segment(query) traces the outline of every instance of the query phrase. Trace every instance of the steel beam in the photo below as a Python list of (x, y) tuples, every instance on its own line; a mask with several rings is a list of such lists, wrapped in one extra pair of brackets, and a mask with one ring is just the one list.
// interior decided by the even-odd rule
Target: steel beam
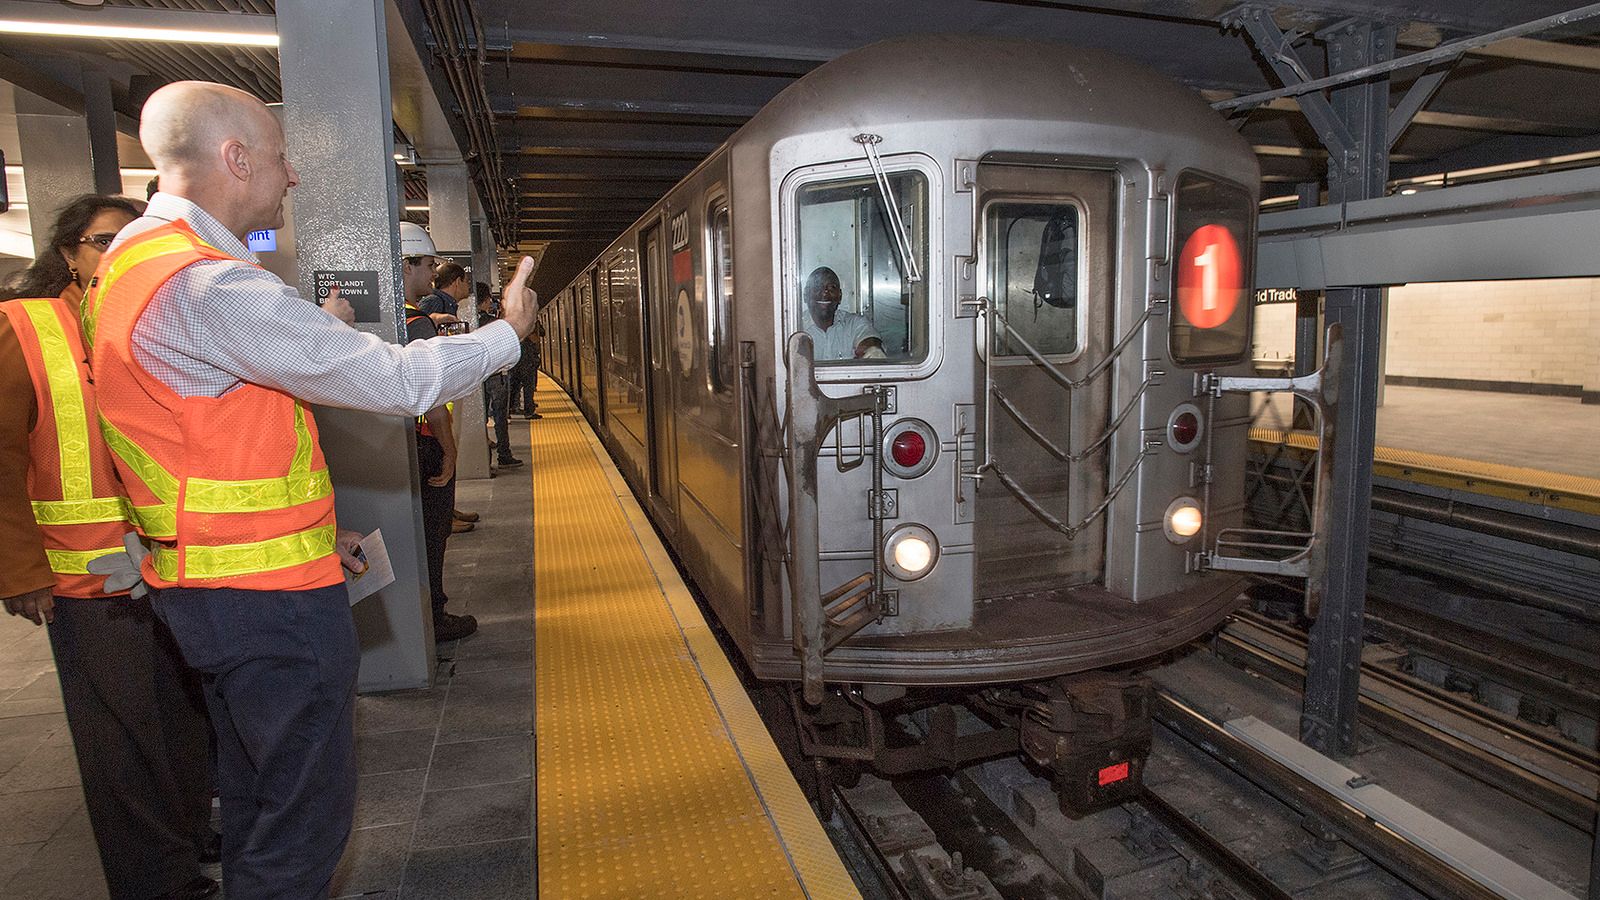
[(805, 74), (836, 54), (813, 58), (787, 58), (780, 56), (762, 56), (728, 52), (711, 52), (708, 48), (684, 49), (602, 46), (587, 44), (517, 41), (508, 47), (495, 49), (506, 54), (511, 61), (562, 64), (579, 66), (698, 72), (760, 76), (793, 79)]
[[(1356, 751), (1360, 668), (1364, 620), (1372, 468), (1374, 455), (1384, 289), (1364, 286), (1328, 291), (1324, 307), (1325, 324), (1342, 324), (1345, 361), (1340, 375), (1338, 415), (1331, 461), (1331, 495), (1328, 499), (1326, 569), (1321, 576), (1323, 605), (1310, 633), (1300, 737), (1310, 747), (1329, 755), (1346, 756)], [(1382, 196), (1387, 183), (1389, 78), (1377, 77), (1369, 80), (1342, 84), (1330, 91), (1328, 104), (1353, 142), (1329, 159), (1328, 188), (1330, 205)], [(1320, 35), (1327, 42), (1330, 72), (1338, 73), (1380, 64), (1394, 55), (1394, 26), (1351, 21)]]

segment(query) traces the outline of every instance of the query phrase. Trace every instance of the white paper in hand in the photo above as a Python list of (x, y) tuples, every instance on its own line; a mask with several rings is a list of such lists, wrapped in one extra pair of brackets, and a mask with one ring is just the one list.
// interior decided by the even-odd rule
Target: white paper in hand
[(396, 581), (394, 570), (380, 528), (362, 538), (360, 545), (361, 552), (366, 557), (367, 567), (360, 575), (346, 570), (347, 588), (351, 605)]

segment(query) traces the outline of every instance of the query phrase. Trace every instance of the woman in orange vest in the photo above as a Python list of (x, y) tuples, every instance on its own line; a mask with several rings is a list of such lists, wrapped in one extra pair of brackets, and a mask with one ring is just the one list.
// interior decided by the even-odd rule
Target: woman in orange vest
[(207, 723), (198, 701), (198, 681), (151, 608), (132, 572), (110, 584), (94, 560), (112, 564), (124, 558), (124, 540), (131, 532), (128, 501), (100, 432), (80, 331), (80, 301), (102, 253), (120, 229), (135, 218), (139, 210), (126, 199), (88, 195), (74, 199), (59, 214), (47, 249), (0, 302), (0, 395), (21, 400), (0, 407), (0, 534), (14, 563), (0, 570), (0, 593), (8, 612), (47, 624), (86, 801), (111, 897), (200, 899), (217, 893), (218, 884), (200, 873), (201, 857), (211, 851)]

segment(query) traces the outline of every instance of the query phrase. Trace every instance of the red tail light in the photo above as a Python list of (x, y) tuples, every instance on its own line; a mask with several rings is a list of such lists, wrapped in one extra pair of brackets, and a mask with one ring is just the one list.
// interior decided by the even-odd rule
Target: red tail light
[(891, 447), (891, 455), (896, 464), (907, 469), (915, 468), (922, 462), (927, 450), (927, 444), (923, 436), (918, 432), (908, 430), (896, 436), (893, 440)]
[(1130, 764), (1126, 761), (1101, 768), (1097, 774), (1098, 785), (1104, 787), (1127, 779), (1130, 775)]
[(1175, 442), (1185, 446), (1192, 444), (1198, 436), (1199, 428), (1199, 418), (1191, 412), (1183, 412), (1174, 419), (1172, 426), (1172, 431)]

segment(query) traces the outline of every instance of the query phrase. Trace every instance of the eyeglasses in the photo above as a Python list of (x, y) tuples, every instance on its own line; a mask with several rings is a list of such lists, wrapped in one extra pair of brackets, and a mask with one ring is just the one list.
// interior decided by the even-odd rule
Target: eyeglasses
[(76, 243), (83, 244), (94, 244), (102, 251), (107, 250), (118, 234), (113, 232), (111, 233), (100, 233), (88, 235), (80, 238)]

